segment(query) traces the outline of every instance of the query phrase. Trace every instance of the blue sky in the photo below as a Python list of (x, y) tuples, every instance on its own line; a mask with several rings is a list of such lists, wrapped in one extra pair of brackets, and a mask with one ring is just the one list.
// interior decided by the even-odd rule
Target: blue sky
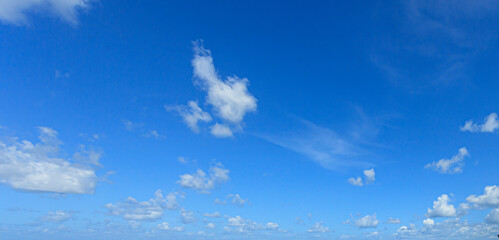
[(343, 1), (136, 1), (76, 0), (5, 0), (0, 2), (0, 181), (0, 239), (394, 239), (492, 239), (499, 231), (499, 146), (499, 94), (498, 47), (499, 3), (490, 0), (470, 1)]

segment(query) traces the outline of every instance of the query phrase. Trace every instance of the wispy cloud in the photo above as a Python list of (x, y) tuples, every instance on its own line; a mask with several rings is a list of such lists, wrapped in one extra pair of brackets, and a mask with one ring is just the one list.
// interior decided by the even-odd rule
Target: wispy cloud
[(442, 159), (437, 162), (433, 162), (426, 165), (425, 168), (429, 168), (444, 174), (451, 174), (460, 173), (463, 171), (464, 161), (465, 157), (469, 157), (469, 153), (467, 149), (463, 147), (459, 149), (458, 154), (454, 156), (450, 159)]
[(29, 24), (29, 14), (36, 13), (48, 13), (57, 17), (72, 25), (76, 25), (78, 22), (78, 15), (80, 10), (88, 8), (90, 0), (2, 0), (0, 3), (0, 22), (18, 25)]

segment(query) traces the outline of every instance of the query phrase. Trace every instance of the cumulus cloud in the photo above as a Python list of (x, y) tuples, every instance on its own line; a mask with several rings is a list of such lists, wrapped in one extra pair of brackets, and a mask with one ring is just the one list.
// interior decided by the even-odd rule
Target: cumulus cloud
[(469, 120), (465, 122), (465, 125), (461, 127), (461, 131), (478, 132), (487, 132), (491, 133), (499, 129), (499, 123), (498, 116), (496, 113), (492, 113), (484, 119), (484, 123), (473, 123), (473, 120)]
[(499, 208), (499, 187), (495, 185), (491, 186), (486, 186), (484, 189), (484, 194), (482, 195), (477, 196), (475, 195), (471, 195), (465, 199), (467, 202), (474, 205), (474, 206), (482, 208)]
[(429, 218), (428, 218), (424, 220), (423, 221), (424, 226), (433, 226), (435, 223), (433, 219)]
[(495, 236), (497, 228), (492, 225), (483, 223), (475, 224), (470, 224), (466, 221), (461, 222), (459, 219), (451, 218), (439, 223), (430, 224), (432, 221), (427, 221), (428, 224), (418, 229), (414, 224), (400, 227), (394, 235), (396, 239), (423, 239), (430, 240), (453, 239), (459, 240), (476, 239), (487, 239), (493, 236)]
[(331, 230), (327, 227), (323, 225), (325, 224), (322, 222), (316, 222), (315, 224), (310, 227), (307, 231), (307, 232), (312, 233), (323, 233), (328, 232)]
[(180, 176), (180, 180), (176, 182), (182, 186), (182, 187), (194, 189), (199, 190), (202, 192), (207, 193), (212, 189), (219, 184), (229, 181), (229, 170), (224, 168), (224, 167), (221, 163), (217, 163), (216, 165), (211, 167), (208, 174), (200, 169), (198, 169), (196, 173), (192, 174), (184, 174)]
[(172, 228), (168, 222), (163, 222), (159, 224), (158, 223), (157, 228), (164, 231), (171, 231), (180, 232), (184, 230), (184, 228), (180, 226), (173, 227)]
[(499, 208), (495, 209), (494, 209), (486, 216), (485, 220), (487, 223), (498, 224), (499, 224)]
[(212, 213), (204, 213), (203, 216), (213, 218), (217, 218), (221, 217), (221, 214), (218, 212), (216, 211)]
[(232, 130), (226, 125), (217, 123), (211, 127), (211, 134), (217, 137), (221, 138), (232, 137), (233, 135)]
[(198, 219), (194, 216), (194, 212), (186, 210), (187, 209), (181, 209), (180, 213), (181, 217), (181, 219), (182, 223), (187, 224), (195, 222)]
[[(46, 127), (40, 127), (39, 143), (34, 144), (28, 140), (24, 140), (20, 142), (15, 141), (11, 143), (7, 143), (0, 141), (0, 182), (15, 189), (38, 192), (85, 194), (93, 193), (96, 185), (97, 177), (93, 168), (84, 163), (76, 164), (72, 163), (69, 159), (63, 159), (60, 148), (62, 143), (57, 137), (58, 133), (53, 129)], [(100, 155), (94, 155), (89, 152), (83, 152), (75, 155), (77, 159), (87, 159), (92, 165), (100, 165), (99, 161)]]
[(269, 231), (279, 230), (279, 224), (273, 222), (269, 222), (265, 224), (261, 224), (239, 216), (235, 216), (237, 217), (229, 217), (227, 220), (227, 226), (223, 228), (226, 230), (224, 231), (243, 233), (253, 232), (259, 230), (271, 230)]
[(54, 212), (49, 212), (44, 216), (39, 219), (43, 222), (60, 223), (61, 223), (71, 218), (72, 216), (72, 214), (68, 212), (59, 210)]
[(462, 169), (464, 165), (464, 158), (469, 157), (469, 153), (467, 149), (463, 147), (459, 149), (458, 154), (454, 156), (450, 159), (442, 159), (437, 162), (433, 162), (429, 164), (426, 165), (425, 168), (430, 168), (441, 173), (447, 174), (451, 174), (460, 173), (463, 171)]
[(187, 106), (180, 105), (174, 106), (165, 106), (166, 110), (171, 111), (176, 111), (183, 119), (183, 120), (188, 127), (195, 133), (199, 133), (200, 130), (198, 124), (200, 122), (210, 122), (212, 119), (209, 113), (203, 111), (198, 105), (197, 101), (189, 101)]
[(354, 225), (361, 228), (375, 228), (378, 226), (379, 222), (376, 217), (376, 214), (372, 214), (374, 215), (367, 215), (359, 219), (355, 220)]
[(129, 197), (124, 201), (113, 204), (109, 203), (104, 206), (108, 209), (108, 215), (119, 216), (126, 220), (131, 221), (151, 221), (160, 219), (163, 215), (165, 209), (174, 210), (179, 208), (179, 204), (177, 200), (177, 195), (173, 193), (169, 193), (165, 198), (161, 190), (158, 190), (154, 193), (155, 197), (150, 199), (147, 201), (138, 202), (134, 197)]
[(347, 181), (352, 185), (357, 186), (363, 186), (365, 182), (366, 185), (374, 183), (375, 179), (375, 173), (374, 169), (363, 170), (364, 178), (364, 180), (363, 181), (361, 177), (353, 178), (353, 177), (348, 179)]
[(449, 205), (450, 200), (449, 196), (447, 194), (443, 194), (435, 201), (433, 203), (433, 209), (428, 209), (426, 216), (430, 218), (447, 217), (456, 217), (456, 210), (454, 206), (450, 204)]
[(238, 124), (242, 121), (245, 115), (249, 112), (255, 111), (257, 107), (257, 100), (248, 91), (247, 86), (249, 82), (246, 78), (228, 77), (226, 81), (222, 80), (215, 69), (211, 52), (203, 47), (201, 42), (196, 42), (194, 47), (195, 55), (192, 64), (194, 71), (194, 76), (199, 79), (199, 83), (207, 93), (207, 103), (213, 106), (217, 115), (223, 119), (231, 123)]
[(4, 23), (19, 25), (26, 24), (29, 22), (28, 14), (32, 13), (47, 12), (73, 25), (76, 25), (78, 21), (77, 19), (79, 11), (89, 7), (89, 0), (2, 0), (0, 3), (0, 21)]

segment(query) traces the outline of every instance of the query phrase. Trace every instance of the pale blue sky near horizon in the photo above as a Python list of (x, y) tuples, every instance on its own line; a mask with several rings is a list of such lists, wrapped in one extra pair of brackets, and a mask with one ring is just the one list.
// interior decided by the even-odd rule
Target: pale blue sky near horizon
[(0, 239), (404, 239), (492, 239), (499, 233), (499, 146), (499, 97), (498, 44), (499, 4), (492, 0), (447, 2), (442, 0), (426, 1), (161, 1), (55, 0), (0, 0), (0, 217)]

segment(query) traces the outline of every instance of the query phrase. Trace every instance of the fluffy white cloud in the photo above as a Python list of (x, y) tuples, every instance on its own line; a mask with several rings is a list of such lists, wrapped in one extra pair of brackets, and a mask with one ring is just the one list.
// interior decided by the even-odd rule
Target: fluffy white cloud
[(433, 209), (428, 209), (426, 216), (430, 218), (447, 217), (455, 217), (456, 215), (456, 210), (454, 206), (450, 204), (449, 205), (450, 200), (449, 196), (445, 194), (443, 194), (435, 201), (433, 203)]
[(217, 163), (216, 165), (211, 167), (208, 174), (207, 174), (199, 168), (196, 173), (192, 174), (185, 174), (180, 176), (180, 180), (177, 181), (177, 183), (186, 188), (190, 188), (200, 190), (205, 193), (207, 193), (212, 189), (218, 184), (226, 182), (229, 180), (229, 170), (224, 168), (224, 167), (221, 163)]
[(433, 219), (429, 218), (428, 218), (424, 220), (423, 219), (423, 224), (428, 227), (431, 226), (433, 226), (435, 223)]
[(211, 134), (215, 136), (216, 137), (222, 138), (231, 137), (233, 136), (233, 132), (232, 131), (227, 125), (217, 123), (211, 127)]
[(241, 217), (239, 216), (235, 216), (237, 217), (229, 217), (227, 220), (227, 225), (228, 226), (224, 227), (225, 231), (242, 233), (246, 233), (255, 231), (260, 230), (269, 230), (273, 231), (275, 230), (279, 230), (279, 224), (273, 222), (269, 222), (265, 224), (261, 224)]
[(206, 228), (210, 229), (214, 229), (215, 228), (215, 224), (213, 223), (208, 223), (206, 226)]
[(462, 147), (464, 148), (460, 148), (458, 154), (454, 156), (450, 159), (442, 159), (437, 162), (433, 162), (429, 164), (426, 165), (425, 168), (430, 168), (441, 173), (451, 174), (460, 173), (462, 172), (462, 169), (464, 165), (464, 158), (469, 156), (469, 153), (466, 148)]
[(323, 233), (328, 232), (331, 230), (328, 227), (324, 226), (323, 222), (316, 222), (315, 224), (310, 227), (307, 231), (307, 232), (312, 233)]
[(157, 225), (157, 227), (158, 229), (166, 231), (171, 231), (180, 232), (184, 230), (184, 228), (180, 226), (175, 227), (171, 227), (169, 223), (167, 222), (163, 222)]
[(491, 186), (486, 186), (484, 189), (484, 194), (482, 195), (477, 196), (475, 195), (471, 195), (465, 199), (467, 202), (473, 204), (477, 207), (495, 208), (499, 208), (499, 187), (495, 185)]
[(495, 209), (494, 209), (486, 216), (485, 220), (487, 223), (498, 224), (499, 224), (499, 208)]
[(231, 203), (233, 204), (241, 207), (247, 204), (248, 200), (246, 199), (241, 198), (239, 194), (229, 194), (227, 197), (229, 198)]
[(248, 81), (246, 78), (228, 77), (226, 81), (223, 81), (218, 75), (215, 69), (212, 56), (210, 51), (206, 49), (198, 42), (194, 46), (195, 54), (192, 64), (194, 71), (194, 76), (200, 80), (199, 83), (207, 93), (207, 102), (213, 106), (215, 111), (218, 116), (227, 121), (238, 125), (244, 117), (246, 113), (255, 111), (257, 107), (257, 100), (247, 90)]
[(399, 220), (401, 219), (395, 218), (390, 217), (386, 222), (388, 224), (398, 224), (402, 221)]
[(131, 221), (151, 221), (159, 219), (163, 216), (164, 209), (168, 209), (173, 210), (178, 209), (179, 205), (177, 200), (177, 196), (173, 193), (171, 193), (164, 197), (161, 190), (157, 190), (155, 193), (155, 198), (151, 198), (150, 200), (140, 202), (135, 199), (136, 198), (128, 197), (125, 201), (114, 204), (109, 203), (104, 206), (109, 210), (108, 215), (119, 216), (126, 220)]
[(350, 183), (351, 185), (358, 186), (363, 186), (363, 182), (361, 177), (353, 178), (354, 177), (350, 178), (347, 180), (349, 184)]
[(496, 113), (492, 113), (484, 119), (484, 123), (481, 124), (473, 123), (473, 120), (466, 121), (465, 125), (461, 127), (461, 131), (478, 132), (489, 132), (491, 133), (498, 129), (499, 129), (499, 123), (498, 116)]
[(54, 15), (73, 25), (77, 23), (77, 18), (79, 10), (88, 7), (89, 0), (2, 0), (0, 3), (0, 21), (4, 23), (8, 23), (17, 25), (26, 24), (28, 23), (28, 14), (38, 12), (49, 12)]
[(41, 222), (46, 222), (59, 223), (63, 222), (71, 218), (72, 216), (73, 215), (68, 212), (59, 210), (54, 212), (49, 212), (39, 220), (43, 221)]
[(210, 115), (206, 112), (205, 112), (199, 107), (197, 102), (195, 101), (189, 101), (187, 106), (180, 105), (176, 106), (165, 106), (166, 110), (171, 111), (176, 111), (183, 119), (183, 120), (191, 130), (197, 133), (199, 133), (200, 129), (199, 130), (198, 122), (202, 121), (203, 122), (210, 122), (212, 119)]
[(363, 181), (361, 177), (353, 178), (353, 177), (348, 179), (347, 181), (352, 185), (357, 186), (363, 186), (365, 181), (365, 185), (374, 183), (375, 179), (375, 173), (374, 169), (363, 170), (364, 178), (364, 180)]
[(367, 215), (359, 219), (355, 220), (355, 221), (354, 225), (361, 228), (375, 228), (378, 226), (379, 222), (376, 217), (376, 214), (372, 214), (374, 215)]
[[(15, 141), (9, 144), (0, 141), (0, 182), (16, 189), (28, 191), (62, 193), (85, 194), (93, 193), (96, 185), (97, 177), (93, 168), (82, 163), (78, 164), (74, 164), (60, 156), (59, 158), (61, 141), (57, 137), (58, 133), (54, 130), (46, 127), (40, 127), (40, 142), (35, 144), (26, 140), (19, 142)], [(89, 155), (83, 152), (76, 156), (76, 160), (80, 157), (86, 156), (89, 161), (94, 165), (100, 165), (98, 162), (100, 155)]]
[(375, 180), (375, 173), (374, 169), (368, 169), (370, 170), (365, 170), (363, 171), (364, 175), (364, 179), (366, 183), (366, 184), (370, 184), (374, 182)]
[(197, 220), (195, 216), (194, 217), (194, 212), (186, 210), (187, 209), (181, 209), (180, 213), (181, 217), (181, 219), (182, 223), (187, 224), (194, 222)]

